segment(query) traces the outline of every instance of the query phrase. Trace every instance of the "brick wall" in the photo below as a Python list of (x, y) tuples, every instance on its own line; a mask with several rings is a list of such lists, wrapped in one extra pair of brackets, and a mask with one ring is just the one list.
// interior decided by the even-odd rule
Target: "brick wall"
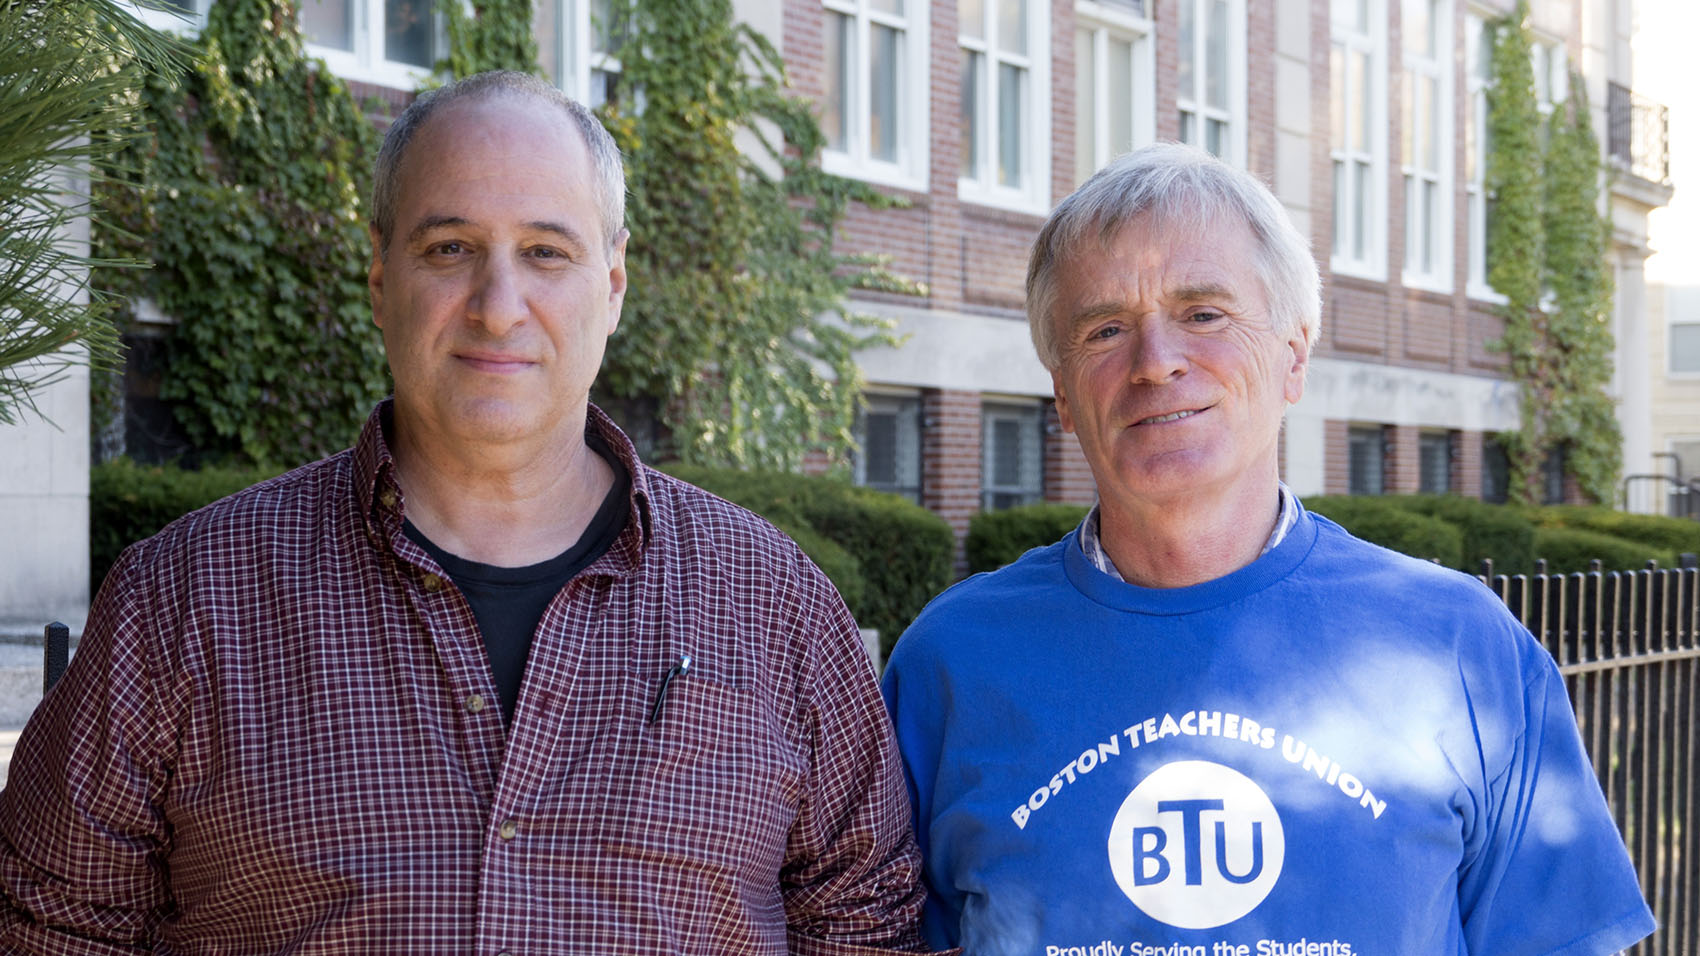
[(1472, 498), (1480, 499), (1482, 486), (1482, 445), (1484, 434), (1478, 431), (1453, 431), (1450, 436), (1452, 445), (1451, 468), (1452, 492)]
[(970, 519), (979, 507), (981, 471), (981, 402), (978, 392), (929, 389), (922, 392), (922, 459), (923, 505), (936, 513), (950, 525), (957, 538), (956, 561), (959, 572), (965, 569), (961, 547)]
[(1349, 452), (1349, 422), (1337, 419), (1327, 419), (1324, 424), (1324, 493), (1331, 495), (1346, 494), (1348, 489)]
[(1046, 501), (1090, 505), (1096, 500), (1096, 485), (1089, 466), (1076, 437), (1063, 431), (1053, 402), (1047, 402), (1045, 408), (1044, 495)]
[(1417, 492), (1420, 486), (1420, 458), (1418, 441), (1419, 430), (1416, 426), (1397, 425), (1386, 428), (1383, 435), (1386, 454), (1384, 469), (1384, 491), (1389, 494), (1408, 494)]

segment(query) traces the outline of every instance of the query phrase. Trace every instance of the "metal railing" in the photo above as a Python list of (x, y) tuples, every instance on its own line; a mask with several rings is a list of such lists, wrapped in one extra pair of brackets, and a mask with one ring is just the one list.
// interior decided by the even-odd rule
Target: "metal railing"
[(1608, 153), (1616, 166), (1642, 179), (1661, 184), (1669, 184), (1669, 159), (1668, 108), (1632, 92), (1629, 88), (1616, 83), (1608, 83), (1607, 113), (1608, 135)]
[(1619, 507), (1630, 512), (1700, 520), (1700, 478), (1685, 478), (1659, 474), (1636, 474), (1624, 476), (1620, 484)]
[(1657, 932), (1630, 951), (1641, 956), (1692, 956), (1700, 931), (1700, 829), (1695, 790), (1700, 780), (1700, 712), (1695, 705), (1700, 689), (1700, 571), (1695, 568), (1519, 576), (1493, 575), (1490, 567), (1482, 577), (1555, 657), (1564, 676), (1590, 758), (1635, 865), (1644, 894), (1660, 925)]

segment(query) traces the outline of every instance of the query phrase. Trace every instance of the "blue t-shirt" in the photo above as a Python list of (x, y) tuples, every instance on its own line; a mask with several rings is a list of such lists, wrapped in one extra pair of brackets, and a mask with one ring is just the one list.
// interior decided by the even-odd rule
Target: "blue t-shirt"
[(1485, 587), (1467, 576), (1375, 547), (1307, 511), (1280, 545), (1240, 571), (1196, 586), (1160, 591), (1121, 583), (1090, 565), (1072, 535), (997, 572), (973, 577), (933, 601), (898, 643), (883, 683), (909, 777), (930, 896), (924, 920), (933, 945), (963, 945), (967, 956), (1367, 956), (1613, 952), (1650, 933), (1654, 925), (1582, 747), (1560, 675), (1550, 656)]

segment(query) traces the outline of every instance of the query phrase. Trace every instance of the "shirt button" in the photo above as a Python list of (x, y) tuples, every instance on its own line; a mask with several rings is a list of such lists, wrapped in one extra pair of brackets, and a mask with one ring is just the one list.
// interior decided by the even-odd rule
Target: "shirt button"
[(386, 489), (379, 495), (379, 502), (385, 509), (390, 509), (395, 507), (398, 500), (394, 490)]
[(485, 708), (486, 702), (482, 695), (474, 694), (467, 698), (465, 706), (467, 711), (474, 714), (480, 713)]
[(434, 593), (438, 592), (442, 590), (443, 584), (441, 577), (435, 574), (426, 574), (423, 579), (422, 583), (424, 588), (427, 592)]
[(511, 840), (517, 835), (518, 829), (516, 821), (510, 819), (502, 823), (499, 828), (498, 833), (501, 839), (506, 840)]

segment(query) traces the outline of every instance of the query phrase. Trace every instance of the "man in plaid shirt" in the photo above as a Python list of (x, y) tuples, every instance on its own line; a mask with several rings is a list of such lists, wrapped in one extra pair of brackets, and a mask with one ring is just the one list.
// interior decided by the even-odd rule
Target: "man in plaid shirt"
[(891, 734), (855, 625), (831, 585), (789, 540), (756, 517), (642, 465), (628, 440), (587, 398), (626, 289), (623, 178), (618, 152), (594, 116), (533, 77), (485, 74), (422, 96), (392, 125), (376, 165), (370, 295), (397, 386), (349, 450), (212, 504), (129, 549), (100, 589), (76, 660), (23, 733), (0, 805), (0, 953), (866, 953), (920, 951), (918, 856)]

